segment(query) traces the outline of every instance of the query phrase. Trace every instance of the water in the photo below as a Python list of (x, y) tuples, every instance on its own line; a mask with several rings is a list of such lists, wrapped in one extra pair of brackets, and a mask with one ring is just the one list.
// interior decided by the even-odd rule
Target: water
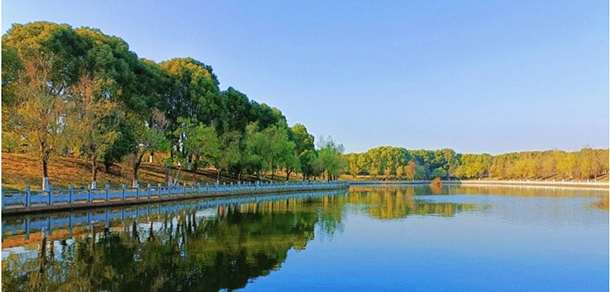
[(292, 195), (288, 198), (268, 197), (248, 197), (135, 207), (105, 211), (80, 212), (26, 217), (2, 218), (2, 279), (3, 291), (259, 291), (608, 291), (609, 257), (608, 190), (582, 190), (553, 188), (465, 187), (412, 187), (354, 187), (347, 191)]

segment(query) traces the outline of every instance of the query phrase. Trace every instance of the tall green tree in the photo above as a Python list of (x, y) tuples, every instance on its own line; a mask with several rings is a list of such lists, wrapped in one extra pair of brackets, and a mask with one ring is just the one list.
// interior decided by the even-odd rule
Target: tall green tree
[(334, 141), (330, 136), (325, 139), (322, 135), (319, 140), (318, 148), (319, 146), (318, 155), (319, 159), (321, 160), (324, 166), (324, 170), (326, 171), (328, 181), (337, 179), (340, 174), (343, 173), (347, 165), (346, 161), (344, 160), (342, 155), (344, 151), (344, 146), (341, 144)]
[[(17, 24), (12, 26), (6, 34), (2, 36), (2, 58), (7, 62), (3, 66), (2, 102), (3, 108), (3, 130), (18, 134), (16, 139), (25, 141), (30, 150), (36, 153), (41, 162), (42, 178), (42, 189), (49, 189), (48, 172), (48, 165), (52, 156), (57, 155), (58, 151), (63, 148), (65, 125), (62, 121), (66, 116), (65, 91), (79, 80), (80, 60), (85, 53), (82, 45), (82, 41), (69, 25), (59, 25), (47, 22), (36, 22), (25, 25)], [(4, 108), (13, 110), (7, 112)]]
[(239, 163), (241, 159), (241, 155), (240, 142), (241, 136), (238, 131), (235, 130), (230, 132), (225, 132), (219, 139), (221, 151), (219, 151), (219, 155), (214, 165), (217, 170), (217, 181), (221, 180), (220, 179), (220, 175), (223, 170), (227, 170), (233, 165)]
[(180, 139), (182, 147), (182, 154), (179, 158), (180, 166), (172, 184), (176, 184), (182, 165), (187, 164), (190, 157), (195, 158), (190, 162), (194, 164), (203, 163), (206, 165), (213, 165), (219, 156), (220, 147), (220, 143), (215, 131), (212, 127), (206, 126), (202, 123), (198, 122), (193, 119), (184, 119), (182, 118), (177, 121), (181, 123), (181, 127), (175, 132)]

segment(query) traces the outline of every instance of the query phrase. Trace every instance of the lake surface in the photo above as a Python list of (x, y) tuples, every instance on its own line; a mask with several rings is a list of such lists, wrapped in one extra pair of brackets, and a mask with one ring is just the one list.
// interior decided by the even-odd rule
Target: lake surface
[(342, 191), (272, 196), (227, 198), (219, 200), (205, 200), (97, 211), (2, 218), (2, 291), (366, 291), (608, 291), (609, 276), (609, 239), (608, 190), (583, 190), (552, 188), (503, 187), (451, 187), (433, 188), (426, 186), (385, 187), (361, 186)]

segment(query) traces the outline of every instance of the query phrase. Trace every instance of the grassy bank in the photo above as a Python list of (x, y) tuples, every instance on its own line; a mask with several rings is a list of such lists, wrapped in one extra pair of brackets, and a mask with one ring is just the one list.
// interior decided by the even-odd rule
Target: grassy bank
[[(41, 189), (41, 163), (34, 155), (24, 154), (2, 153), (2, 186), (8, 190), (23, 190), (27, 184), (33, 189)], [(49, 181), (56, 188), (66, 188), (71, 184), (75, 187), (85, 187), (91, 183), (91, 167), (89, 163), (81, 159), (68, 157), (55, 157), (49, 164)], [(102, 165), (98, 169), (98, 186), (102, 186), (108, 183), (113, 187), (119, 187), (123, 184), (131, 185), (132, 181), (131, 168), (122, 164), (113, 164), (107, 173)], [(140, 185), (165, 183), (165, 176), (163, 166), (156, 163), (143, 163), (138, 173)], [(196, 172), (192, 172), (181, 169), (178, 181), (182, 183), (216, 183), (217, 171), (213, 169), (200, 169)], [(221, 173), (220, 182), (237, 182), (237, 176), (226, 173)], [(276, 173), (274, 181), (286, 181), (285, 173)], [(241, 175), (241, 181), (253, 181), (257, 180), (255, 176)], [(291, 182), (302, 179), (291, 174)], [(172, 176), (176, 174), (177, 167), (170, 170)], [(265, 179), (270, 180), (269, 172)]]

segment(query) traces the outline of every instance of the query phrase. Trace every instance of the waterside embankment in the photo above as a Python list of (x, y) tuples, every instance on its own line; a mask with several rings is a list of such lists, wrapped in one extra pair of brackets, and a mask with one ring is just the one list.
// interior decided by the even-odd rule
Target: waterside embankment
[(298, 182), (276, 183), (249, 183), (204, 185), (156, 186), (149, 186), (142, 188), (128, 188), (124, 186), (119, 189), (107, 187), (103, 189), (76, 189), (72, 188), (61, 190), (39, 191), (30, 191), (29, 187), (22, 191), (2, 191), (2, 215), (16, 215), (32, 213), (51, 212), (72, 210), (144, 204), (193, 199), (215, 197), (241, 195), (257, 195), (279, 193), (288, 193), (330, 190), (345, 188), (349, 188), (349, 183), (342, 181), (332, 181), (330, 182)]
[[(442, 184), (451, 185), (476, 186), (513, 186), (536, 187), (561, 187), (584, 188), (592, 188), (609, 189), (610, 185), (609, 182), (584, 181), (545, 181), (523, 180), (452, 180), (448, 181), (443, 179)], [(385, 181), (365, 180), (361, 180), (359, 181), (349, 181), (350, 185), (426, 185), (432, 182), (429, 180), (389, 180)]]

